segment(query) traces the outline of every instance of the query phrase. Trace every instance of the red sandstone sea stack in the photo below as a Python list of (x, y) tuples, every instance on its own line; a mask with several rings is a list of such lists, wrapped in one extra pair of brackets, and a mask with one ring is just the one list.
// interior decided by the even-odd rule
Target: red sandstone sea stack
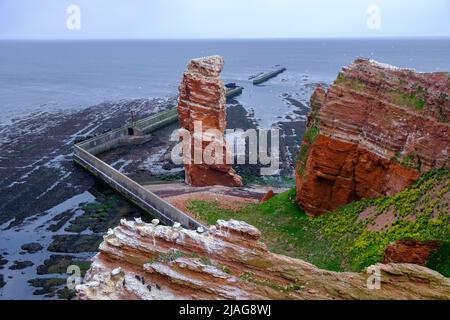
[(358, 59), (348, 67), (343, 69), (334, 83), (326, 91), (319, 87), (311, 98), (311, 113), (308, 120), (308, 129), (303, 142), (297, 166), (297, 198), (300, 205), (311, 215), (319, 215), (361, 198), (372, 198), (398, 193), (414, 182), (420, 174), (433, 168), (448, 167), (450, 163), (450, 99), (450, 81), (448, 72), (426, 73), (418, 73), (412, 70), (400, 69), (365, 59)]
[[(179, 89), (178, 109), (180, 126), (189, 132), (192, 138), (191, 150), (192, 155), (190, 164), (185, 164), (186, 182), (193, 186), (209, 186), (213, 185), (236, 186), (242, 186), (242, 179), (226, 161), (228, 151), (223, 137), (226, 126), (226, 90), (220, 76), (224, 63), (223, 57), (217, 56), (211, 56), (190, 60)], [(196, 138), (203, 141), (198, 147), (200, 154), (204, 155), (204, 151), (212, 142), (223, 152), (213, 155), (214, 159), (213, 163), (201, 159), (201, 163), (194, 163), (196, 145), (194, 141)], [(201, 125), (201, 129), (194, 134), (196, 123)], [(215, 131), (216, 135), (211, 137), (210, 131)]]

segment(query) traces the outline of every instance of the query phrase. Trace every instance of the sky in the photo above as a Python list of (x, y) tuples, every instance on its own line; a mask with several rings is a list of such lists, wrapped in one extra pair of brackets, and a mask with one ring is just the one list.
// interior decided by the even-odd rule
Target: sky
[(168, 39), (267, 38), (330, 38), (353, 37), (411, 37), (450, 36), (450, 0), (304, 0), (117, 0), (0, 0), (0, 39)]

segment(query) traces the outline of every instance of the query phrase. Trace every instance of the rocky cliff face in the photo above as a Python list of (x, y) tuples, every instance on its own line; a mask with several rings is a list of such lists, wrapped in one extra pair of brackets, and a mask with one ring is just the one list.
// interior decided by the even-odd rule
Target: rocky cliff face
[(264, 244), (259, 241), (260, 233), (256, 228), (243, 222), (219, 220), (216, 225), (203, 232), (144, 223), (138, 219), (134, 222), (122, 220), (120, 225), (106, 235), (100, 247), (100, 253), (95, 257), (92, 265), (85, 277), (85, 283), (77, 287), (79, 299), (427, 299), (450, 299), (450, 280), (438, 273), (424, 267), (410, 264), (378, 264), (381, 276), (380, 289), (369, 289), (367, 283), (372, 284), (368, 273), (339, 273), (323, 270), (303, 261), (271, 253)]
[[(224, 142), (223, 135), (226, 128), (226, 90), (220, 76), (224, 62), (221, 56), (211, 56), (191, 60), (184, 74), (179, 90), (178, 109), (180, 126), (191, 135), (191, 163), (185, 164), (186, 182), (193, 186), (209, 186), (213, 185), (242, 186), (242, 179), (226, 161), (228, 151)], [(209, 154), (211, 160), (207, 160), (203, 157), (209, 145), (212, 150)], [(202, 142), (195, 144), (195, 139)], [(196, 152), (200, 157), (194, 156)]]
[(358, 59), (348, 67), (343, 69), (334, 83), (326, 91), (319, 87), (311, 98), (311, 111), (297, 166), (297, 196), (299, 204), (311, 215), (322, 214), (358, 199), (371, 198), (398, 193), (415, 181), (421, 173), (431, 169), (450, 165), (450, 99), (450, 80), (448, 72), (428, 73), (418, 73), (411, 70), (400, 69), (364, 59)]

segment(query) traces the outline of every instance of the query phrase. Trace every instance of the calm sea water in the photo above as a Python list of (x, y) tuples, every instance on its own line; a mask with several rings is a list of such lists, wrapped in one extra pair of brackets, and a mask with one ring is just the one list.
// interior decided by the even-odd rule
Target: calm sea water
[[(225, 56), (226, 65), (223, 75), (225, 81), (237, 81), (247, 89), (239, 99), (244, 105), (251, 107), (260, 123), (269, 125), (275, 116), (286, 113), (288, 106), (278, 98), (283, 93), (295, 94), (299, 100), (307, 100), (311, 91), (303, 89), (308, 83), (331, 82), (341, 67), (347, 65), (357, 56), (362, 56), (399, 66), (414, 68), (420, 71), (450, 70), (450, 39), (404, 40), (297, 40), (159, 41), (76, 41), (72, 42), (44, 41), (0, 41), (0, 123), (7, 123), (14, 119), (38, 111), (49, 111), (60, 109), (82, 108), (102, 102), (136, 98), (175, 97), (182, 73), (190, 58), (214, 54)], [(267, 69), (277, 64), (288, 67), (287, 72), (259, 87), (253, 87), (248, 79), (252, 75)]]

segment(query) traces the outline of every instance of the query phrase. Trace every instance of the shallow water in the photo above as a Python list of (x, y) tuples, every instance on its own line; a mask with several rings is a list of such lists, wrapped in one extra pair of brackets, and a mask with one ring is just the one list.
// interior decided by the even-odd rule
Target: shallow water
[[(21, 270), (11, 270), (6, 268), (0, 272), (5, 276), (6, 284), (4, 288), (0, 289), (0, 298), (4, 296), (10, 299), (39, 299), (43, 298), (32, 294), (33, 291), (28, 284), (27, 281), (37, 276), (36, 271), (36, 267), (40, 265), (54, 253), (45, 250), (52, 241), (53, 234), (46, 229), (52, 223), (55, 216), (69, 210), (75, 209), (84, 203), (91, 203), (95, 201), (95, 197), (87, 191), (64, 201), (58, 205), (48, 210), (41, 215), (27, 220), (20, 226), (9, 229), (6, 229), (8, 222), (0, 227), (1, 233), (1, 248), (9, 254), (5, 257), (11, 262), (17, 260), (22, 261), (24, 260), (33, 262), (35, 266)], [(31, 253), (22, 254), (21, 245), (35, 242), (40, 244), (45, 248), (37, 253), (29, 254)], [(90, 258), (92, 254), (76, 254), (72, 253), (71, 255)], [(68, 234), (64, 230), (64, 225), (58, 234)]]

